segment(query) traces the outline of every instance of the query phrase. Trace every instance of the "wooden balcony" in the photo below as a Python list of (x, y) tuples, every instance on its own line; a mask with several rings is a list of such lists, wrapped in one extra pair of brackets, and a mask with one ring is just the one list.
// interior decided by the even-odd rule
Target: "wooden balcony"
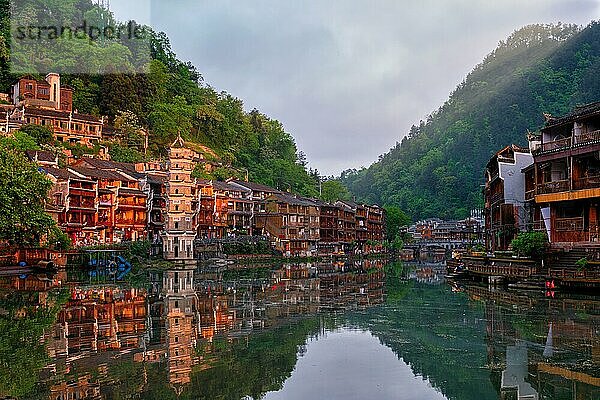
[(585, 283), (594, 282), (600, 282), (600, 271), (596, 270), (582, 269), (560, 269), (552, 268), (548, 270), (548, 276), (553, 279), (557, 279), (568, 282), (581, 282)]
[(600, 175), (596, 175), (592, 176), (589, 176), (575, 180), (574, 179), (573, 185), (573, 189), (577, 190), (586, 189), (600, 188)]
[(525, 193), (525, 200), (528, 201), (533, 200), (535, 197), (536, 190), (534, 189), (530, 189), (532, 190), (527, 190)]
[(118, 206), (124, 208), (137, 208), (146, 209), (146, 206), (145, 199), (141, 199), (137, 200), (132, 198), (120, 198), (118, 201)]
[(533, 221), (533, 223), (532, 227), (534, 231), (539, 232), (546, 232), (546, 224), (544, 223), (545, 222), (541, 220), (539, 221)]
[(494, 204), (500, 202), (504, 199), (504, 193), (500, 192), (501, 193), (496, 193), (492, 194), (489, 196), (489, 200), (490, 204)]
[(584, 217), (577, 217), (575, 218), (557, 218), (554, 222), (554, 229), (557, 231), (584, 231)]
[(578, 145), (590, 143), (600, 142), (600, 130), (599, 130), (594, 131), (580, 134), (575, 136), (574, 141), (574, 145)]
[(559, 181), (555, 181), (543, 183), (538, 185), (536, 190), (537, 194), (545, 194), (554, 193), (565, 192), (570, 190), (570, 180), (561, 180)]
[(558, 150), (570, 148), (572, 144), (572, 140), (569, 136), (569, 138), (566, 138), (553, 141), (545, 143), (542, 144), (536, 152), (540, 153), (545, 152), (556, 151)]

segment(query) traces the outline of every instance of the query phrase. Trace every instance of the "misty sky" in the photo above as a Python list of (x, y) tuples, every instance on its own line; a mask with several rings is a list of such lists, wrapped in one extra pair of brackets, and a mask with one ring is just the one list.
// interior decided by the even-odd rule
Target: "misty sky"
[(306, 153), (311, 166), (324, 174), (337, 174), (345, 169), (368, 166), (404, 136), (410, 127), (442, 104), (456, 85), (464, 79), (468, 72), (513, 31), (527, 24), (556, 22), (585, 24), (600, 17), (600, 0), (252, 0), (162, 0), (111, 0), (111, 8), (119, 19), (137, 19), (167, 33), (179, 58), (193, 62), (209, 84), (219, 90), (225, 90), (242, 99), (247, 110), (255, 108), (280, 121), (295, 138), (300, 149)]

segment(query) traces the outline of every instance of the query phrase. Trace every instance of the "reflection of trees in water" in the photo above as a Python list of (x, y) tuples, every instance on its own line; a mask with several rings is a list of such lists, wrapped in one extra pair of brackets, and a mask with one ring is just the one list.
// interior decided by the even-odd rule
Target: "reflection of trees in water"
[(32, 395), (42, 396), (37, 387), (38, 373), (49, 360), (45, 346), (40, 340), (45, 331), (55, 322), (58, 311), (66, 299), (64, 292), (47, 292), (49, 293), (24, 292), (0, 293), (0, 397), (8, 396), (21, 397)]
[[(261, 399), (266, 392), (280, 390), (293, 371), (298, 357), (308, 338), (317, 334), (320, 328), (319, 317), (310, 317), (287, 324), (233, 343), (226, 341), (218, 342), (217, 349), (202, 352), (206, 362), (203, 367), (199, 366), (192, 372), (191, 383), (179, 398), (200, 399), (239, 399), (249, 396), (255, 399)], [(149, 372), (148, 387), (141, 397), (148, 398), (176, 398), (175, 393), (169, 388), (165, 372), (153, 367)]]
[[(230, 330), (221, 332), (195, 351), (199, 362), (191, 367), (191, 380), (179, 397), (206, 399), (253, 397), (259, 399), (268, 391), (279, 390), (291, 374), (299, 358), (306, 350), (307, 338), (342, 326), (369, 330), (408, 364), (416, 375), (421, 375), (450, 399), (498, 399), (507, 350), (518, 339), (537, 344), (529, 350), (530, 372), (536, 374), (532, 386), (547, 398), (572, 398), (567, 385), (575, 386), (584, 399), (600, 397), (581, 382), (574, 383), (560, 375), (572, 370), (569, 362), (598, 360), (598, 335), (589, 327), (597, 327), (598, 304), (584, 299), (566, 301), (534, 300), (528, 297), (485, 292), (452, 293), (448, 287), (434, 287), (406, 279), (410, 271), (404, 264), (391, 264), (385, 268), (386, 286), (386, 304), (380, 307), (360, 308), (356, 311), (329, 313), (300, 317), (305, 312), (277, 314), (276, 321), (266, 316), (270, 326), (264, 331), (241, 336)], [(142, 363), (122, 358), (108, 361), (107, 370), (103, 376), (93, 355), (79, 370), (56, 379), (75, 379), (91, 369), (93, 382), (101, 382), (103, 396), (110, 398), (125, 398), (138, 395), (144, 398), (177, 398), (170, 384), (166, 362)], [(0, 394), (24, 394), (36, 388), (36, 370), (46, 362), (44, 347), (39, 345), (40, 327), (51, 325), (54, 317), (50, 321), (36, 320), (36, 314), (25, 314), (22, 325), (0, 330), (0, 362), (19, 360), (18, 368), (11, 368), (12, 382), (4, 373), (0, 374)], [(286, 285), (268, 288), (268, 296), (262, 292), (262, 287), (257, 291), (270, 300), (264, 304), (279, 305), (286, 303), (280, 295), (291, 292), (286, 290), (305, 283), (306, 277), (286, 277)], [(531, 362), (539, 363), (546, 339), (548, 326), (548, 315), (554, 324), (557, 351), (549, 363), (538, 370), (531, 368)], [(364, 287), (373, 270), (353, 270), (349, 274), (355, 278), (343, 281), (345, 289)], [(38, 300), (21, 295), (3, 299), (0, 308), (18, 310)], [(24, 344), (19, 348), (14, 340), (5, 333), (23, 330)], [(238, 286), (237, 300), (242, 301), (244, 291)], [(327, 270), (324, 281), (331, 278), (333, 271)], [(229, 305), (240, 316), (235, 301)], [(325, 285), (317, 292), (322, 292), (329, 286)], [(4, 314), (0, 322), (7, 320)]]
[(387, 301), (386, 306), (372, 309), (360, 314), (352, 314), (348, 318), (351, 323), (368, 329), (410, 366), (414, 373), (428, 379), (432, 385), (450, 399), (471, 399), (475, 400), (498, 399), (498, 393), (490, 381), (490, 372), (484, 368), (486, 361), (485, 328), (483, 318), (483, 310), (481, 306), (470, 302), (466, 296), (453, 294), (446, 286), (434, 287), (411, 282), (390, 281), (386, 281)]

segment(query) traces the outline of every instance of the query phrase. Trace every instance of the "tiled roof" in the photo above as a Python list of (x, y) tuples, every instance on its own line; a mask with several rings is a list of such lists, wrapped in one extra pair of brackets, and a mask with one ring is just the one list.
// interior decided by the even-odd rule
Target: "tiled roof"
[(135, 164), (131, 163), (126, 163), (118, 162), (107, 160), (103, 160), (95, 158), (88, 158), (86, 157), (77, 162), (78, 165), (85, 163), (91, 168), (104, 169), (120, 169), (124, 171), (131, 172), (136, 172)]
[(35, 161), (35, 160), (39, 161), (52, 162), (56, 161), (56, 157), (52, 152), (44, 150), (26, 150), (26, 155), (31, 161)]
[(600, 102), (596, 102), (580, 106), (574, 108), (572, 112), (562, 117), (555, 118), (550, 116), (545, 125), (544, 129), (548, 128), (562, 125), (574, 122), (580, 119), (600, 115)]
[(295, 205), (310, 206), (316, 206), (317, 204), (311, 200), (306, 198), (299, 197), (286, 193), (280, 192), (282, 193), (276, 193), (272, 195), (277, 201)]
[(121, 187), (118, 189), (119, 193), (119, 194), (123, 194), (134, 195), (145, 196), (145, 193), (142, 191), (138, 189), (132, 188)]
[(61, 179), (66, 180), (70, 178), (75, 179), (82, 179), (81, 177), (68, 170), (63, 168), (49, 167), (44, 167), (43, 170), (48, 174), (53, 176), (58, 179)]
[(240, 185), (253, 191), (259, 191), (271, 193), (283, 193), (283, 192), (277, 189), (264, 185), (252, 182), (249, 182), (237, 180), (231, 180), (228, 182), (232, 182), (238, 185)]
[(168, 180), (166, 174), (159, 174), (147, 173), (146, 175), (148, 182), (148, 183), (155, 184), (164, 184)]
[(69, 168), (73, 171), (94, 179), (105, 179), (119, 181), (136, 181), (129, 177), (117, 171), (100, 169), (92, 168), (88, 168), (80, 166), (73, 166)]

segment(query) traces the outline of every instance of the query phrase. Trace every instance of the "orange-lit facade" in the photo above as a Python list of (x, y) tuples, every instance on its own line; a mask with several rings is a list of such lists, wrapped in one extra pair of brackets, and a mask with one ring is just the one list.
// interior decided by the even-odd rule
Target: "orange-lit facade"
[(199, 196), (199, 206), (197, 218), (198, 232), (198, 237), (202, 239), (208, 239), (223, 238), (226, 233), (228, 225), (229, 199), (227, 190), (223, 187), (226, 185), (221, 182), (207, 181), (199, 181), (197, 185)]
[(11, 95), (13, 102), (13, 108), (9, 113), (10, 125), (15, 129), (24, 124), (34, 124), (47, 127), (53, 132), (56, 140), (73, 144), (92, 146), (98, 143), (103, 137), (104, 119), (91, 115), (78, 113), (72, 106), (73, 94), (72, 88), (61, 85), (61, 79), (59, 74), (51, 73), (46, 76), (45, 80), (37, 80), (30, 77), (23, 77), (13, 85)]

